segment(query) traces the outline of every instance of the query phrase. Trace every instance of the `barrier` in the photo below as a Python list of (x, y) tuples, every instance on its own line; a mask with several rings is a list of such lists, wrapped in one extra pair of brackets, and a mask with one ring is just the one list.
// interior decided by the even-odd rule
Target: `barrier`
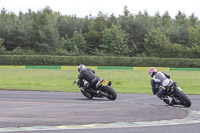
[[(61, 66), (61, 70), (77, 70), (78, 68), (78, 66)], [(87, 66), (85, 67), (89, 68), (93, 70), (97, 70), (97, 66)]]
[[(11, 66), (5, 65), (7, 66), (0, 66), (0, 69), (50, 69), (67, 70), (77, 70), (78, 66), (47, 66), (43, 65), (37, 66)], [(87, 66), (85, 67), (90, 68), (94, 70), (143, 70), (148, 71), (150, 67), (134, 67), (118, 66)], [(177, 68), (161, 67), (157, 67), (155, 68), (159, 71), (200, 71), (200, 68)]]
[(0, 69), (25, 69), (25, 66), (0, 66)]
[[(133, 70), (145, 70), (147, 71), (150, 70), (148, 69), (152, 67), (134, 67), (133, 66)], [(169, 71), (170, 68), (168, 67), (157, 67), (155, 68), (159, 71)]]
[(61, 69), (61, 66), (25, 66), (25, 69)]
[(129, 70), (133, 70), (133, 67), (129, 67), (119, 66), (97, 66), (98, 71), (99, 70), (104, 69), (122, 69)]
[(170, 68), (170, 71), (200, 71), (200, 68)]

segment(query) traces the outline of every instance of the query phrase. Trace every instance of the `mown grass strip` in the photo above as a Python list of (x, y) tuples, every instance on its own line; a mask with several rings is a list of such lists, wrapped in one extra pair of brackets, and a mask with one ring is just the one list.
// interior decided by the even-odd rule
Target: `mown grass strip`
[[(0, 69), (1, 78), (0, 79), (0, 89), (30, 90), (51, 91), (61, 91), (74, 92), (74, 91), (78, 92), (80, 91), (77, 85), (73, 85), (73, 81), (77, 80), (79, 74), (77, 70), (67, 70), (47, 69)], [(146, 70), (144, 71), (122, 70), (96, 70), (96, 75), (102, 78), (112, 81), (112, 86), (117, 92), (126, 93), (152, 93), (151, 88), (151, 84), (150, 82), (151, 78)], [(200, 82), (200, 71), (168, 71), (167, 73), (171, 76), (172, 80), (176, 81), (180, 87), (184, 90), (185, 93), (190, 94), (200, 94), (200, 88), (199, 90)]]

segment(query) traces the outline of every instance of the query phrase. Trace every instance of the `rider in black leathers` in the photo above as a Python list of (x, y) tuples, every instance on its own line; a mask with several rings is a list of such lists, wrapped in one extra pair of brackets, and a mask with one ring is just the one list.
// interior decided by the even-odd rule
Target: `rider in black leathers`
[[(79, 75), (78, 77), (80, 86), (82, 87), (81, 90), (85, 91), (86, 93), (88, 89), (94, 87), (98, 81), (99, 79), (99, 77), (95, 75), (95, 71), (89, 68), (86, 68), (84, 64), (82, 64), (78, 66), (78, 70), (80, 74)], [(82, 84), (84, 84), (83, 80), (85, 80), (89, 83), (84, 85)]]

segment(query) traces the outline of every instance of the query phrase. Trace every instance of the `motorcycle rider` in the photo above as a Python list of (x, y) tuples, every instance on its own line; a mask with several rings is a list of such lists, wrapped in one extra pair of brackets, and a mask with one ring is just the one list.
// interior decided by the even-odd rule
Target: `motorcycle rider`
[(169, 85), (170, 81), (170, 75), (167, 74), (167, 73), (160, 71), (158, 73), (155, 67), (153, 67), (149, 69), (149, 74), (152, 78), (151, 81), (152, 91), (154, 95), (156, 95), (166, 103), (170, 105), (173, 105), (174, 101), (175, 100), (171, 98), (166, 96), (165, 94), (166, 88)]
[[(95, 75), (95, 71), (89, 68), (85, 68), (87, 67), (83, 64), (80, 64), (78, 67), (79, 76), (78, 77), (79, 80), (78, 83), (81, 87), (81, 90), (85, 92), (87, 92), (88, 89), (93, 87), (98, 82), (99, 78), (99, 77)], [(85, 86), (83, 80), (85, 80), (89, 83), (87, 84), (85, 84)]]

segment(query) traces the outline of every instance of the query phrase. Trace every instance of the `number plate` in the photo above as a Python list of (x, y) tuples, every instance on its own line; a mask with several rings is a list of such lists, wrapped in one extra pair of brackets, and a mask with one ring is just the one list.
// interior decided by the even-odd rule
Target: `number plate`
[(106, 86), (108, 83), (108, 81), (106, 80), (104, 80), (100, 83), (104, 86)]

